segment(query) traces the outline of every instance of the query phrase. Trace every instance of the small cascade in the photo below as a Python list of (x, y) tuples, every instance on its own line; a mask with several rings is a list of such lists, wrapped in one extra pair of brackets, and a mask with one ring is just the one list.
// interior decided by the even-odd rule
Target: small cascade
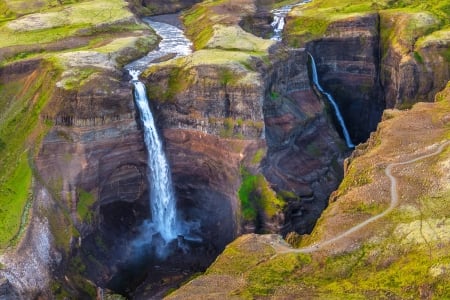
[(342, 129), (345, 140), (348, 148), (354, 148), (355, 146), (352, 142), (346, 126), (338, 106), (331, 94), (330, 94), (323, 89), (320, 84), (318, 78), (317, 70), (315, 61), (313, 57), (309, 52), (308, 54), (311, 59), (312, 75), (313, 81), (315, 85), (320, 92), (325, 95), (334, 108), (335, 114), (337, 118)]
[(273, 15), (274, 18), (272, 23), (271, 24), (272, 29), (273, 27), (274, 34), (271, 38), (271, 40), (280, 41), (282, 40), (282, 34), (285, 24), (285, 18), (289, 12), (290, 12), (293, 7), (298, 6), (309, 2), (312, 0), (305, 0), (295, 4), (287, 5), (271, 11)]

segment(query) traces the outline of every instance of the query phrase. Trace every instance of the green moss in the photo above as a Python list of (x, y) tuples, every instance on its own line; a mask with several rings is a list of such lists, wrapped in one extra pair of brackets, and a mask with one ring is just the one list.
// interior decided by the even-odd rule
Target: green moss
[(210, 12), (207, 6), (197, 5), (183, 13), (181, 17), (186, 29), (186, 33), (190, 38), (194, 45), (195, 49), (199, 50), (205, 47), (207, 43), (213, 35), (213, 31), (212, 27), (213, 23), (209, 18)]
[(88, 223), (92, 222), (93, 213), (90, 207), (94, 204), (95, 200), (95, 196), (90, 193), (80, 188), (79, 190), (78, 188), (78, 194), (77, 211), (78, 215), (82, 221), (84, 223)]
[(251, 194), (254, 189), (256, 177), (251, 175), (247, 172), (243, 170), (243, 179), (242, 183), (238, 192), (239, 198), (241, 202), (241, 210), (244, 220), (255, 220), (256, 216), (256, 210), (254, 205), (251, 200)]
[(52, 71), (50, 66), (46, 66), (39, 70), (39, 75), (31, 74), (15, 82), (8, 82), (0, 85), (0, 167), (1, 171), (0, 176), (0, 248), (7, 246), (11, 239), (17, 235), (20, 229), (21, 220), (25, 206), (30, 195), (32, 172), (28, 159), (30, 155), (34, 155), (33, 148), (49, 127), (39, 121), (39, 116), (53, 92), (56, 77), (56, 73)]
[(71, 75), (63, 78), (63, 80), (59, 81), (62, 83), (62, 87), (67, 90), (73, 90), (83, 86), (84, 83), (89, 80), (90, 77), (95, 74), (97, 74), (101, 71), (97, 68), (91, 67), (85, 67), (83, 68), (73, 68), (71, 71)]
[(283, 199), (279, 198), (271, 188), (265, 178), (262, 174), (253, 175), (244, 169), (241, 170), (242, 178), (242, 183), (238, 193), (241, 203), (242, 215), (245, 221), (254, 221), (256, 218), (258, 213), (264, 213), (268, 218), (272, 217), (284, 207), (285, 203)]
[(223, 128), (220, 132), (220, 136), (225, 138), (229, 138), (233, 136), (234, 132), (235, 123), (234, 119), (229, 117), (230, 118), (225, 118), (223, 121)]
[(342, 195), (346, 193), (349, 189), (355, 187), (362, 186), (371, 182), (372, 182), (371, 174), (371, 170), (369, 169), (361, 169), (356, 166), (353, 163), (349, 168), (346, 175), (345, 176), (338, 189), (338, 195)]
[(322, 152), (320, 148), (315, 143), (311, 143), (307, 145), (306, 149), (306, 153), (313, 157), (320, 157), (322, 154)]
[(258, 149), (254, 155), (251, 161), (252, 164), (259, 164), (262, 160), (264, 157), (266, 153), (265, 149)]
[(44, 212), (46, 216), (48, 216), (50, 230), (54, 239), (55, 246), (65, 253), (68, 253), (70, 248), (70, 242), (72, 238), (72, 233), (74, 232), (72, 223), (68, 212), (62, 207), (58, 205), (58, 206)]
[(302, 256), (295, 254), (290, 254), (286, 255), (278, 256), (266, 263), (265, 262), (261, 263), (250, 271), (247, 277), (249, 283), (247, 289), (241, 294), (254, 296), (267, 296), (274, 292), (275, 288), (286, 283), (286, 282), (296, 269), (301, 267), (309, 262), (310, 258), (307, 256)]
[(442, 55), (447, 63), (450, 63), (450, 48), (446, 48), (446, 49), (442, 51)]
[(214, 262), (213, 266), (206, 271), (206, 274), (224, 274), (242, 276), (254, 266), (271, 257), (275, 252), (271, 246), (267, 245), (257, 247), (254, 247), (253, 240), (250, 238), (245, 239), (245, 237), (238, 241), (234, 242), (228, 245), (223, 252), (224, 255), (219, 256), (217, 260)]

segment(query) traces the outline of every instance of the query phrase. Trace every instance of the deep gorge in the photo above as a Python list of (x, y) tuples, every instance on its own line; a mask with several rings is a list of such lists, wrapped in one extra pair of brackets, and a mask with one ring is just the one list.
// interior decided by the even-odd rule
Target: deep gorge
[[(421, 52), (422, 62), (415, 61), (412, 53), (404, 54), (388, 44), (381, 31), (387, 21), (378, 12), (333, 22), (323, 36), (295, 47), (297, 37), (288, 35), (285, 42), (271, 45), (265, 55), (243, 53), (243, 59), (226, 54), (240, 55), (236, 49), (200, 49), (184, 58), (175, 59), (169, 54), (141, 74), (141, 81), (146, 84), (151, 107), (171, 169), (178, 213), (186, 221), (198, 222), (201, 242), (180, 237), (169, 244), (167, 257), (156, 257), (153, 252), (160, 241), (156, 236), (152, 242), (136, 248), (133, 243), (140, 234), (142, 224), (151, 217), (148, 201), (151, 187), (148, 178), (147, 154), (143, 138), (143, 129), (133, 100), (131, 79), (127, 72), (116, 66), (95, 69), (95, 74), (75, 89), (56, 88), (47, 107), (40, 114), (42, 120), (51, 125), (38, 144), (34, 161), (34, 197), (30, 229), (19, 249), (32, 249), (38, 242), (32, 237), (47, 231), (51, 232), (53, 244), (41, 266), (53, 266), (48, 275), (54, 283), (51, 289), (27, 290), (27, 286), (6, 286), (12, 293), (33, 297), (67, 290), (77, 297), (89, 298), (97, 287), (137, 299), (159, 298), (170, 288), (177, 287), (193, 274), (204, 271), (232, 240), (245, 233), (309, 234), (345, 174), (344, 161), (351, 153), (344, 142), (332, 108), (312, 83), (308, 52), (315, 57), (321, 86), (334, 96), (341, 110), (354, 144), (363, 143), (375, 131), (385, 108), (407, 106), (419, 100), (431, 100), (444, 85), (449, 72), (432, 58), (441, 52), (440, 45), (431, 45)], [(16, 81), (31, 82), (42, 69), (42, 60), (34, 59), (11, 64), (0, 69), (0, 82)], [(261, 35), (267, 34), (267, 12), (260, 10), (255, 15), (245, 14), (246, 24)], [(226, 63), (215, 59), (223, 56)], [(15, 284), (13, 275), (7, 279)], [(187, 252), (179, 245), (187, 245)], [(247, 29), (242, 20), (237, 22)]]

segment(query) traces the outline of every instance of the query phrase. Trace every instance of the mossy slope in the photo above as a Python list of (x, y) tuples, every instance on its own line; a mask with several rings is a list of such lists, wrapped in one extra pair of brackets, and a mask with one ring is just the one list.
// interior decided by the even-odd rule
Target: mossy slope
[(40, 118), (40, 113), (54, 92), (57, 75), (50, 63), (41, 62), (38, 68), (27, 73), (0, 79), (0, 167), (1, 171), (0, 176), (0, 248), (6, 247), (18, 233), (21, 222), (21, 217), (27, 201), (31, 200), (31, 194), (32, 170), (28, 160), (33, 158), (37, 145), (51, 124), (43, 122)]

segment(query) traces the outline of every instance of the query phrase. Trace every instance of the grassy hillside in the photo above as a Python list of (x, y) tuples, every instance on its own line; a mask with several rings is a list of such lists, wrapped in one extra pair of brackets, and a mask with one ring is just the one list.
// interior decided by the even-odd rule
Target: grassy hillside
[(34, 153), (35, 146), (52, 123), (43, 123), (39, 118), (40, 113), (52, 95), (57, 77), (57, 72), (53, 71), (51, 64), (43, 63), (36, 70), (23, 74), (17, 75), (7, 79), (0, 78), (0, 171), (0, 226), (0, 249), (5, 247), (18, 233), (22, 222), (27, 221), (22, 219), (27, 201), (31, 200), (32, 171), (29, 162)]
[[(449, 209), (450, 205), (450, 144), (438, 155), (404, 165), (395, 166), (391, 172), (397, 179), (399, 203), (392, 212), (354, 233), (310, 253), (288, 253), (290, 248), (276, 235), (245, 235), (229, 245), (207, 272), (170, 295), (169, 299), (183, 299), (191, 297), (204, 300), (213, 295), (224, 299), (236, 297), (247, 299), (261, 298), (282, 299), (307, 298), (334, 299), (448, 299), (450, 295), (449, 263), (450, 237)], [(346, 177), (338, 190), (336, 200), (326, 209), (311, 236), (296, 237), (300, 247), (308, 247), (328, 240), (386, 209), (390, 201), (390, 182), (384, 171), (389, 163), (406, 161), (436, 151), (438, 145), (450, 140), (450, 83), (445, 90), (436, 96), (437, 103), (418, 103), (409, 111), (389, 110), (385, 112), (384, 120), (367, 144), (357, 146)]]

